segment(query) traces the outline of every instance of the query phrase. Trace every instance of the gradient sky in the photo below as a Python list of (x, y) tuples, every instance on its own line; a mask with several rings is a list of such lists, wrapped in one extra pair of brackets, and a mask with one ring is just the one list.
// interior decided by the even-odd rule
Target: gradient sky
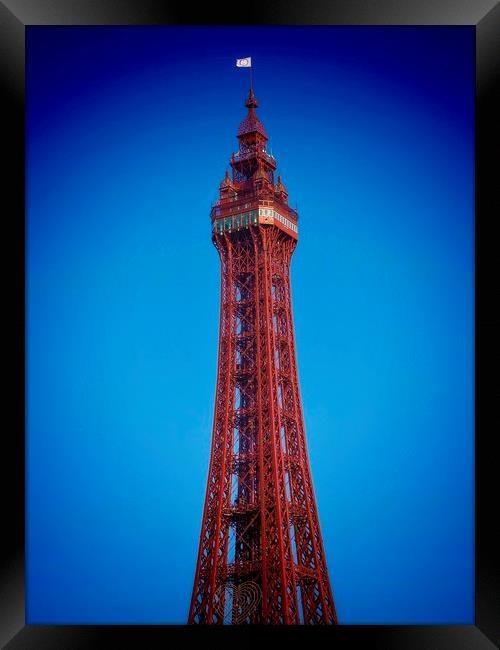
[(332, 586), (341, 623), (473, 623), (474, 556), (473, 519), (473, 196), (474, 28), (294, 27), (211, 28), (151, 27), (27, 27), (27, 623), (185, 623), (193, 581), (209, 457), (216, 373), (219, 297), (219, 260), (210, 238), (209, 210), (236, 142), (248, 85), (248, 71), (235, 68), (235, 57), (253, 56), (255, 90), (271, 147), (300, 218), (300, 239), (291, 268), (300, 379), (312, 470)]

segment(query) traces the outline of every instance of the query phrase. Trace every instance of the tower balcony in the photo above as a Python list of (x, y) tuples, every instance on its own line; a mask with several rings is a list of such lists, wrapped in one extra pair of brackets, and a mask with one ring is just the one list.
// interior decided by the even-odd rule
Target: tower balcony
[(228, 563), (226, 566), (225, 576), (226, 580), (230, 580), (242, 576), (260, 572), (262, 567), (260, 558), (255, 560), (245, 561), (237, 561), (232, 563)]
[(297, 223), (299, 218), (298, 211), (278, 199), (260, 199), (254, 196), (248, 197), (241, 197), (237, 197), (224, 199), (215, 201), (211, 206), (210, 217), (212, 221), (226, 217), (232, 217), (239, 214), (257, 209), (272, 209)]
[(262, 225), (274, 225), (295, 239), (298, 239), (297, 212), (288, 206), (281, 204), (277, 201), (260, 199), (252, 203), (246, 202), (243, 206), (230, 203), (216, 203), (212, 208), (211, 214), (212, 222), (212, 231), (216, 234), (230, 233), (255, 226)]
[(234, 521), (239, 520), (253, 514), (257, 513), (260, 507), (258, 503), (238, 502), (229, 507), (223, 510), (223, 514), (227, 517)]
[(275, 159), (273, 155), (268, 153), (264, 148), (256, 149), (245, 150), (241, 150), (232, 154), (230, 161), (231, 166), (235, 163), (241, 162), (253, 158), (258, 157), (262, 158), (274, 169), (276, 169), (277, 164)]
[(222, 217), (233, 216), (240, 213), (254, 210), (259, 207), (259, 202), (257, 198), (253, 196), (251, 197), (241, 197), (239, 196), (234, 198), (225, 198), (222, 200), (218, 200), (212, 204), (210, 214), (212, 221)]

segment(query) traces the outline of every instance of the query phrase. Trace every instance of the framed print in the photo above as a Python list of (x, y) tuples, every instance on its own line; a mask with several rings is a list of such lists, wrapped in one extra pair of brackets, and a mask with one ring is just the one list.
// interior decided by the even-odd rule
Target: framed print
[(7, 291), (12, 301), (8, 350), (11, 423), (4, 434), (6, 535), (1, 578), (0, 639), (7, 648), (159, 647), (173, 636), (237, 638), (244, 628), (318, 628), (328, 643), (366, 643), (378, 648), (492, 648), (500, 645), (494, 439), (499, 383), (493, 365), (498, 335), (494, 223), (498, 201), (497, 160), (500, 5), (496, 2), (393, 3), (311, 2), (298, 7), (255, 5), (226, 13), (215, 7), (194, 17), (177, 3), (76, 3), (3, 0), (0, 4), (5, 102)]

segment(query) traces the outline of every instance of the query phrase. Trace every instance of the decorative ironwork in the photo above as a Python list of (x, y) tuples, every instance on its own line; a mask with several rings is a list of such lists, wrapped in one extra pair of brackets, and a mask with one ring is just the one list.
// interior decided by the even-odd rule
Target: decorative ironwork
[(274, 185), (275, 160), (265, 152), (267, 137), (255, 114), (257, 103), (252, 91), (246, 104), (249, 112), (238, 135), (240, 155), (231, 157), (232, 179), (227, 173), (220, 187), (220, 199), (212, 209), (212, 238), (221, 260), (221, 290), (218, 368), (211, 453), (197, 564), (188, 623), (205, 624), (333, 624), (337, 621), (321, 535), (308, 457), (299, 386), (291, 305), (290, 262), (297, 243), (297, 213), (288, 206), (288, 194), (280, 176)]
[(227, 582), (219, 587), (215, 595), (216, 607), (218, 614), (222, 618), (224, 623), (237, 624), (241, 624), (251, 620), (252, 615), (258, 606), (261, 599), (261, 590), (258, 584), (253, 581), (247, 581), (238, 585), (231, 582)]

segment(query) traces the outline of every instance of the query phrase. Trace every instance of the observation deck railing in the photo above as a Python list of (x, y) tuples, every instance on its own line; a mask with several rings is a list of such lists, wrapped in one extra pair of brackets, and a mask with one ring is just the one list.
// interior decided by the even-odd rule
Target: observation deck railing
[(257, 155), (261, 155), (263, 157), (274, 167), (276, 167), (276, 160), (274, 156), (270, 154), (264, 149), (259, 150), (239, 151), (233, 153), (231, 157), (231, 162), (236, 162), (246, 160)]
[(281, 210), (297, 222), (299, 217), (297, 211), (281, 201), (277, 198), (273, 199), (260, 199), (254, 196), (250, 197), (240, 197), (225, 199), (222, 202), (219, 200), (213, 203), (211, 207), (210, 216), (212, 220), (227, 217), (243, 212), (255, 210), (261, 207), (266, 207), (271, 208), (275, 207)]

